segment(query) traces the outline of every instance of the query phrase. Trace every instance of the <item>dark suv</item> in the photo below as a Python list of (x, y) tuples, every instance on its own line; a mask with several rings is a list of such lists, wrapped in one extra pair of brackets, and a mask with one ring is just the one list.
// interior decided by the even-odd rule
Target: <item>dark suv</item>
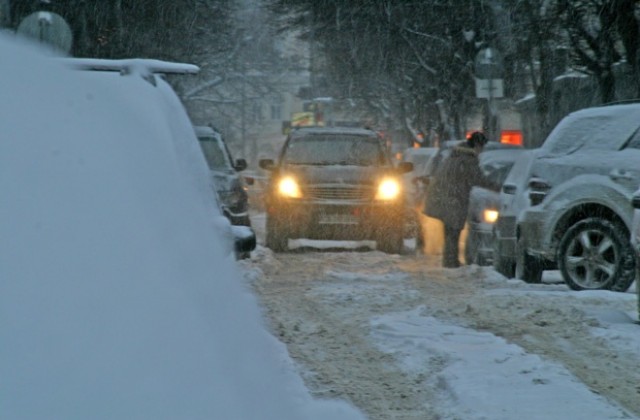
[(366, 129), (318, 127), (298, 129), (290, 134), (282, 148), (277, 163), (270, 159), (260, 160), (260, 167), (271, 172), (265, 199), (267, 217), (266, 226), (266, 245), (275, 252), (286, 251), (289, 238), (326, 239), (341, 240), (376, 240), (378, 250), (391, 253), (401, 253), (403, 246), (405, 196), (403, 192), (401, 175), (412, 170), (412, 163), (402, 163), (395, 167), (383, 142), (375, 132)]

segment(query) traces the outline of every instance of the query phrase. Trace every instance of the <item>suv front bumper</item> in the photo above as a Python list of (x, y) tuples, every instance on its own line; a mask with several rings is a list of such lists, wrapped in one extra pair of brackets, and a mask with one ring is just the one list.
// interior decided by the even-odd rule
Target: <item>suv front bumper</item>
[(267, 215), (281, 225), (285, 226), (290, 238), (301, 237), (312, 239), (349, 239), (354, 240), (375, 239), (377, 234), (391, 230), (403, 231), (405, 224), (405, 207), (397, 202), (340, 202), (336, 201), (326, 202), (283, 200), (271, 202), (267, 207)]

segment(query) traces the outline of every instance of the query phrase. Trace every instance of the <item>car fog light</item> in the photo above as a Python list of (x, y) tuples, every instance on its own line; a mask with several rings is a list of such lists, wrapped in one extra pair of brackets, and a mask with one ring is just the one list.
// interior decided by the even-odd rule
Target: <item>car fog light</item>
[(497, 210), (491, 209), (485, 209), (483, 212), (483, 218), (486, 223), (494, 223), (498, 220), (499, 213)]
[(400, 184), (396, 180), (390, 179), (384, 179), (379, 185), (378, 190), (376, 195), (376, 199), (381, 200), (392, 200), (397, 199), (401, 192)]
[(283, 196), (293, 198), (300, 198), (302, 195), (299, 187), (297, 183), (293, 178), (288, 177), (281, 180), (278, 185), (279, 193)]

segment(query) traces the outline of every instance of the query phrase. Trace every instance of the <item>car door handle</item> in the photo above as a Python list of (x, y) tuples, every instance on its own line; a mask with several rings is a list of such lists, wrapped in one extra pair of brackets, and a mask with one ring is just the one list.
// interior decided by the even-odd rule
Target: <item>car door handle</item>
[(516, 185), (512, 184), (504, 184), (502, 187), (502, 192), (506, 194), (512, 195), (516, 193), (517, 188)]
[(629, 171), (618, 169), (613, 169), (609, 174), (610, 178), (615, 181), (620, 180), (634, 180), (635, 176), (634, 178), (633, 174)]

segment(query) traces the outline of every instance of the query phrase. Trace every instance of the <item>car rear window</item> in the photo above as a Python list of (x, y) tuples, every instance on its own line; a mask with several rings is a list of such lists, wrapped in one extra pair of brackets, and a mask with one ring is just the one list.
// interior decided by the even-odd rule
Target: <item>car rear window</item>
[(287, 164), (308, 165), (351, 165), (362, 166), (381, 165), (387, 163), (381, 145), (377, 138), (357, 135), (337, 135), (315, 134), (291, 139), (283, 154), (283, 162)]

